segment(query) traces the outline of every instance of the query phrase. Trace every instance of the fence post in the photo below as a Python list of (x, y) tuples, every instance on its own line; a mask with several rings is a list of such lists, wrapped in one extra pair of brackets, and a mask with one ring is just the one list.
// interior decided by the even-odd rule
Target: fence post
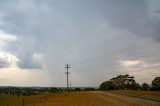
[(34, 106), (34, 98), (33, 100), (33, 106)]
[(22, 106), (24, 106), (24, 99), (23, 97)]

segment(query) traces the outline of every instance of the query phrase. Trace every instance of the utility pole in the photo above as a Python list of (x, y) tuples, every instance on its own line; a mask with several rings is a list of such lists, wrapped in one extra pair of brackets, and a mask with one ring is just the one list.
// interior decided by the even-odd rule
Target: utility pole
[(69, 64), (66, 64), (65, 67), (67, 71), (67, 72), (64, 73), (67, 75), (67, 95), (69, 92), (69, 81), (68, 74), (69, 74), (71, 73), (67, 70), (70, 68), (71, 68)]

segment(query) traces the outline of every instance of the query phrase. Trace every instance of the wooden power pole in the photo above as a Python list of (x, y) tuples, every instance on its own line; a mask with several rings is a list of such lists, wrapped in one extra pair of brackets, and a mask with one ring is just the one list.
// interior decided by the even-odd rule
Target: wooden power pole
[(66, 64), (65, 67), (67, 71), (67, 72), (64, 73), (67, 75), (67, 95), (69, 92), (69, 79), (68, 74), (69, 74), (71, 73), (67, 70), (70, 68), (71, 68), (69, 64)]

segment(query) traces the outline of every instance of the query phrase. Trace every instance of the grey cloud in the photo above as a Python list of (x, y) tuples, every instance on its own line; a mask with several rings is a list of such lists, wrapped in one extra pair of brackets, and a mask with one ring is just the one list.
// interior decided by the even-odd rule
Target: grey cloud
[[(4, 3), (4, 6), (2, 4), (2, 7), (8, 7), (9, 8), (5, 8), (7, 14), (4, 18), (5, 23), (8, 23), (6, 29), (13, 33), (24, 34), (29, 37), (38, 37), (42, 39), (47, 35), (45, 34), (53, 36), (54, 34), (54, 40), (56, 37), (58, 32), (57, 31), (62, 28), (65, 23), (68, 24), (67, 21), (76, 22), (80, 22), (84, 20), (88, 20), (87, 24), (83, 22), (78, 24), (84, 26), (89, 24), (90, 18), (92, 22), (98, 18), (102, 18), (105, 22), (107, 20), (111, 25), (120, 29), (127, 29), (139, 36), (146, 37), (151, 37), (155, 39), (159, 39), (159, 19), (158, 14), (160, 13), (156, 11), (158, 11), (160, 7), (154, 8), (155, 6), (154, 5), (158, 4), (157, 0), (150, 1), (140, 0), (142, 1), (136, 0), (122, 0), (120, 1), (116, 0), (108, 1), (104, 0), (98, 1), (93, 0), (93, 1), (88, 0), (88, 1), (75, 1), (69, 0), (71, 1), (63, 1), (63, 0), (58, 2), (56, 1), (39, 1), (39, 3), (33, 1), (21, 2), (17, 0), (18, 1), (14, 2)], [(17, 5), (18, 3), (18, 6), (14, 6), (15, 4)], [(49, 23), (48, 20), (52, 20)], [(5, 27), (4, 25), (3, 28)]]
[[(71, 63), (73, 76), (75, 80), (83, 85), (88, 85), (94, 86), (100, 83), (100, 81), (111, 78), (112, 76), (116, 76), (117, 74), (121, 74), (123, 69), (119, 67), (118, 60), (126, 59), (139, 59), (146, 58), (145, 55), (150, 58), (145, 61), (151, 61), (151, 59), (153, 64), (155, 61), (153, 54), (157, 56), (160, 50), (157, 44), (153, 40), (153, 44), (150, 48), (142, 46), (151, 44), (147, 37), (156, 39), (159, 38), (158, 31), (159, 23), (155, 22), (152, 17), (149, 17), (148, 9), (151, 9), (148, 7), (146, 7), (146, 2), (142, 0), (120, 0), (112, 0), (108, 1), (104, 0), (89, 0), (85, 1), (81, 0), (69, 0), (53, 1), (49, 0), (45, 1), (22, 1), (18, 0), (8, 2), (4, 1), (3, 5), (0, 3), (0, 11), (6, 14), (2, 19), (5, 24), (2, 26), (0, 26), (1, 29), (9, 33), (12, 33), (18, 37), (19, 41), (14, 42), (10, 44), (6, 50), (12, 53), (19, 58), (18, 66), (23, 69), (23, 68), (32, 69), (37, 69), (44, 70), (51, 75), (53, 75), (53, 79), (56, 82), (54, 78), (61, 73), (65, 74), (64, 73), (64, 64)], [(44, 60), (36, 63), (33, 59), (33, 53), (39, 53), (44, 55)], [(79, 79), (75, 79), (74, 74), (76, 74)], [(84, 78), (86, 81), (81, 82), (81, 78)], [(58, 81), (59, 83), (63, 84), (63, 81)], [(45, 65), (45, 69), (43, 69), (42, 65)], [(98, 81), (92, 80), (94, 79), (100, 79)], [(138, 46), (135, 44), (140, 43)], [(146, 44), (142, 43), (146, 41)], [(154, 47), (155, 49), (151, 48)]]
[(18, 60), (17, 57), (11, 54), (2, 52), (0, 50), (0, 68), (9, 68), (15, 66)]
[(7, 68), (11, 66), (11, 63), (9, 62), (4, 58), (0, 58), (0, 68)]
[(18, 58), (22, 59), (18, 62), (18, 66), (23, 69), (43, 69), (43, 64), (40, 63), (42, 62), (35, 62), (33, 59), (32, 54), (27, 53), (26, 55), (21, 55), (23, 56)]
[(152, 38), (157, 41), (159, 41), (160, 37), (159, 33), (160, 19), (160, 15), (158, 11), (160, 10), (160, 8), (159, 4), (160, 4), (159, 0), (151, 0), (153, 1), (147, 0), (126, 0), (117, 1), (119, 0), (114, 0), (112, 1), (108, 1), (102, 2), (103, 4), (100, 5), (101, 15), (103, 15), (108, 22), (113, 26), (122, 29), (126, 29), (134, 33), (138, 36), (143, 37), (148, 37)]

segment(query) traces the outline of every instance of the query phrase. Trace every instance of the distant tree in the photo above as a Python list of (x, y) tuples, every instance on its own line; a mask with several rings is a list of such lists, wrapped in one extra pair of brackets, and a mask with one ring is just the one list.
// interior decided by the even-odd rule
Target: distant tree
[(7, 95), (8, 95), (8, 92), (7, 91), (3, 92)]
[(160, 77), (156, 77), (152, 82), (152, 86), (151, 90), (153, 90), (160, 91)]
[(84, 88), (83, 91), (95, 91), (95, 88), (87, 87), (89, 88)]
[(17, 97), (20, 97), (21, 92), (20, 94), (20, 92), (16, 92)]
[(81, 91), (81, 89), (79, 88), (75, 88), (74, 91)]
[(10, 93), (10, 95), (14, 96), (14, 92), (12, 91), (8, 92)]
[(53, 87), (49, 89), (49, 93), (54, 93), (59, 92), (59, 89), (54, 87)]
[(141, 89), (146, 91), (149, 90), (150, 87), (149, 86), (147, 83), (143, 83), (141, 86)]
[(99, 87), (99, 89), (104, 91), (107, 90), (113, 90), (115, 86), (114, 87), (113, 81), (106, 81), (102, 83)]
[(140, 90), (141, 87), (140, 84), (135, 82), (135, 83), (130, 84), (132, 85), (134, 90)]
[(34, 93), (32, 89), (26, 89), (25, 92), (27, 96), (35, 95), (34, 94)]

